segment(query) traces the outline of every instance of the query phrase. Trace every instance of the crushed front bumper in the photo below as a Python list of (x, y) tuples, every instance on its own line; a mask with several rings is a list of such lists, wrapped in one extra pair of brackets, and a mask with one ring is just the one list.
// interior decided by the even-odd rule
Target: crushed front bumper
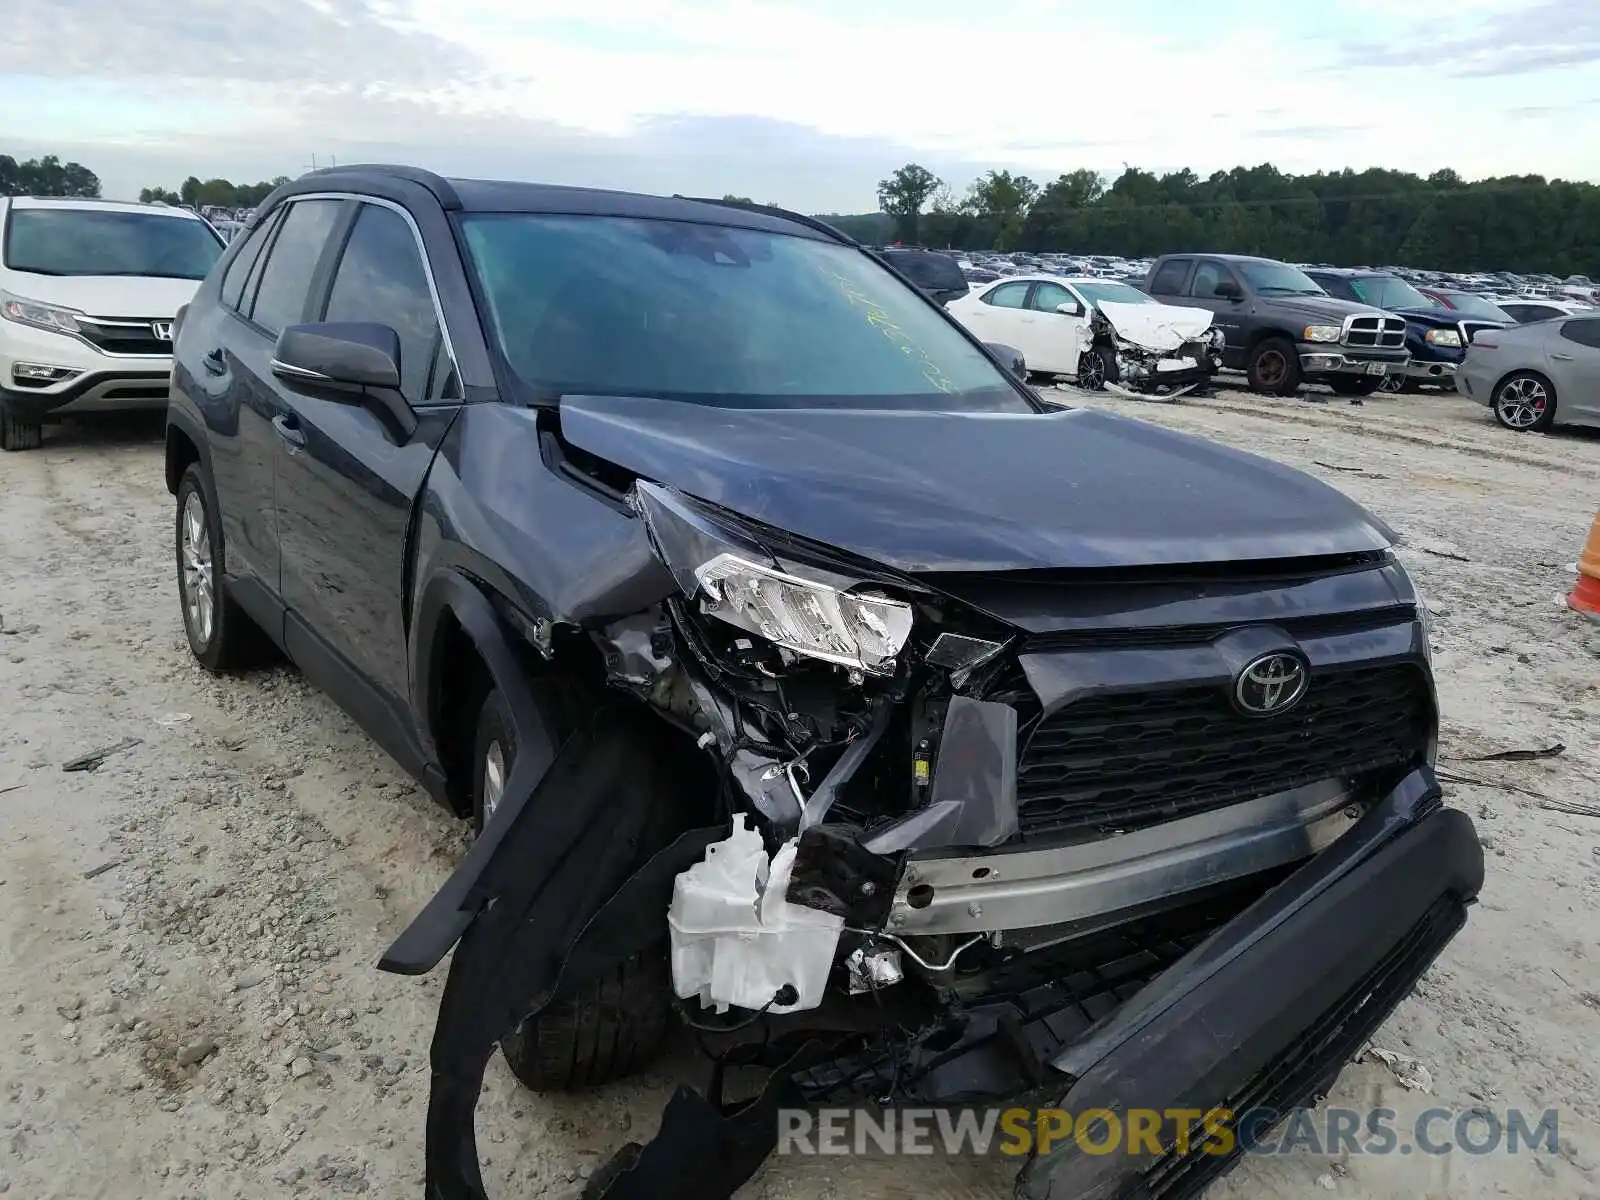
[[(1410, 774), (1344, 835), (1237, 914), (1196, 938), (1149, 942), (1116, 965), (1039, 979), (1017, 970), (984, 994), (964, 996), (942, 1023), (888, 1054), (804, 1058), (771, 1084), (763, 1100), (735, 1112), (680, 1090), (657, 1139), (646, 1147), (630, 1146), (586, 1195), (609, 1200), (728, 1196), (777, 1139), (775, 1104), (830, 1104), (895, 1088), (904, 1099), (925, 1104), (983, 1104), (1022, 1095), (1059, 1095), (1062, 1109), (1279, 1111), (1316, 1102), (1462, 925), (1484, 877), (1481, 849), (1469, 817), (1441, 807), (1438, 781), (1423, 767)], [(1207, 1152), (1198, 1138), (1186, 1154), (1081, 1153), (1074, 1145), (1027, 1163), (1017, 1181), (1020, 1200), (1175, 1200), (1195, 1196), (1233, 1164), (1241, 1150)]]

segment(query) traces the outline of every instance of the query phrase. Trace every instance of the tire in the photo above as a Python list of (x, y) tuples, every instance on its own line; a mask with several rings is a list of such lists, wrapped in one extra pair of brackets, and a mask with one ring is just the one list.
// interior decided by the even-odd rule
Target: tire
[(11, 452), (38, 449), (42, 443), (42, 425), (40, 421), (21, 418), (0, 403), (0, 450)]
[(192, 654), (209, 672), (224, 673), (259, 663), (266, 655), (269, 640), (228, 594), (224, 570), (224, 546), (212, 487), (200, 464), (194, 462), (184, 472), (177, 492), (175, 530), (175, 554), (181, 616)]
[(1249, 389), (1259, 394), (1276, 395), (1290, 395), (1298, 391), (1303, 381), (1303, 375), (1297, 352), (1293, 343), (1283, 337), (1268, 337), (1250, 351), (1246, 365), (1246, 372)]
[(1557, 396), (1552, 383), (1546, 376), (1534, 371), (1520, 370), (1511, 373), (1498, 383), (1491, 394), (1491, 409), (1497, 421), (1504, 427), (1515, 432), (1545, 432), (1554, 424), (1557, 406)]
[(1119, 374), (1114, 353), (1106, 347), (1093, 347), (1080, 355), (1076, 381), (1079, 388), (1086, 391), (1103, 391), (1106, 384), (1118, 382)]
[[(529, 1089), (542, 1092), (579, 1090), (611, 1082), (642, 1070), (656, 1054), (671, 1022), (671, 993), (664, 945), (618, 963), (568, 996), (559, 997), (537, 1013), (526, 1016), (501, 1042), (502, 1052), (515, 1076)], [(517, 746), (512, 715), (501, 691), (493, 688), (482, 702), (474, 740), (473, 814), (475, 831), (480, 833), (495, 807), (487, 785), (492, 776), (489, 766), (490, 748), (499, 747), (502, 785), (515, 762)]]
[(1377, 391), (1389, 395), (1414, 392), (1417, 388), (1408, 377), (1400, 373), (1390, 373), (1380, 378)]
[(671, 1021), (670, 984), (664, 947), (630, 958), (608, 969), (604, 975), (581, 986), (574, 995), (557, 999), (542, 1011), (524, 1019), (514, 1032), (501, 1040), (501, 1049), (514, 1075), (529, 1089), (541, 1092), (580, 1090), (616, 1081), (644, 1070), (658, 1053)]
[(476, 725), (473, 747), (474, 770), (472, 795), (474, 832), (481, 833), (503, 793), (504, 783), (516, 758), (517, 744), (514, 724), (503, 694), (497, 689), (492, 689), (483, 702)]
[(1369, 396), (1377, 392), (1387, 376), (1380, 377), (1335, 375), (1329, 378), (1329, 385), (1335, 393), (1344, 396)]

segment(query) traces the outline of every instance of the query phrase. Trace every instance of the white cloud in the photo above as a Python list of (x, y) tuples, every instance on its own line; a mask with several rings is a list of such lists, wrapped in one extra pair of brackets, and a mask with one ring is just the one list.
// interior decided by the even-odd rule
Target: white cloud
[[(46, 76), (47, 103), (31, 103), (31, 141), (144, 155), (149, 164), (190, 161), (186, 173), (219, 174), (218, 160), (260, 162), (252, 174), (294, 173), (311, 153), (418, 160), (452, 170), (545, 176), (559, 181), (751, 194), (813, 208), (867, 208), (877, 178), (914, 157), (964, 186), (968, 172), (999, 165), (1047, 177), (1076, 166), (1215, 169), (1270, 160), (1289, 170), (1372, 166), (1600, 177), (1600, 87), (1580, 64), (1600, 61), (1600, 6), (1593, 0), (1538, 0), (1536, 23), (1518, 22), (1529, 6), (1506, 0), (1458, 0), (1442, 34), (1437, 12), (1373, 0), (1244, 24), (1164, 0), (1133, 0), (1092, 8), (1043, 0), (883, 0), (870, 4), (830, 0), (608, 0), (188, 0), (56, 0), (11, 13), (0, 49), (0, 98), (10, 78)], [(165, 102), (168, 119), (133, 130), (118, 122), (116, 106), (70, 102), (84, 80), (120, 90), (143, 113)], [(218, 112), (227, 113), (228, 134), (217, 136)], [(182, 115), (204, 105), (205, 120)]]

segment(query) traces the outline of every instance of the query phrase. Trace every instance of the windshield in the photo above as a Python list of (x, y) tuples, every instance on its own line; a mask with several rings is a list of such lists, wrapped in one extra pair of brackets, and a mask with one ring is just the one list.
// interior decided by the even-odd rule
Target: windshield
[(894, 408), (1034, 412), (1019, 390), (933, 306), (861, 250), (805, 237), (684, 222), (613, 217), (477, 214), (462, 217), (465, 242), (487, 298), (501, 350), (519, 378), (551, 399), (563, 394), (642, 395), (732, 406)]
[(1323, 295), (1325, 291), (1299, 269), (1284, 264), (1263, 262), (1236, 262), (1235, 266), (1256, 292), (1267, 294), (1290, 294)]
[(221, 241), (202, 220), (158, 213), (66, 208), (12, 208), (5, 239), (5, 265), (14, 270), (54, 276), (140, 276), (202, 280), (224, 249)]
[(1159, 303), (1150, 296), (1127, 284), (1110, 282), (1088, 282), (1073, 285), (1089, 303), (1096, 305), (1103, 301), (1132, 304), (1152, 304)]
[(1476, 295), (1465, 293), (1445, 293), (1451, 306), (1456, 310), (1470, 316), (1508, 323), (1515, 323), (1514, 319), (1502, 308)]
[(1361, 301), (1381, 309), (1439, 307), (1409, 283), (1396, 277), (1376, 276), (1351, 280), (1351, 287)]

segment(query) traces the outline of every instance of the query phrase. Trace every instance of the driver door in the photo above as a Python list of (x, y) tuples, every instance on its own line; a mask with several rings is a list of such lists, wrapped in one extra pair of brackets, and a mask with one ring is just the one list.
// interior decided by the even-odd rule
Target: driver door
[(288, 612), (286, 635), (292, 655), (303, 666), (332, 658), (355, 671), (400, 714), (409, 691), (405, 606), (407, 541), (415, 504), (439, 441), (459, 406), (459, 387), (443, 339), (425, 260), (409, 220), (393, 208), (365, 201), (353, 206), (336, 264), (326, 271), (326, 291), (310, 300), (306, 320), (377, 322), (399, 334), (401, 391), (420, 419), (416, 431), (407, 437), (380, 408), (324, 398), (275, 379), (285, 413), (276, 484), (281, 554), (282, 595)]
[[(1035, 315), (1027, 329), (1032, 344), (1022, 347), (1029, 369), (1063, 375), (1077, 375), (1079, 356), (1089, 340), (1087, 314), (1080, 299), (1065, 286), (1051, 281), (1039, 281), (1027, 304)], [(1073, 310), (1065, 313), (1057, 310), (1064, 305)]]

